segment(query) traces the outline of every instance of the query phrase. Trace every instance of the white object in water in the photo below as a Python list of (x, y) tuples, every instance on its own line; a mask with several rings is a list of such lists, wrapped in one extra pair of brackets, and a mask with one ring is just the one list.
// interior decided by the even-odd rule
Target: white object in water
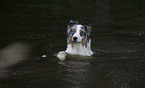
[(66, 57), (66, 55), (67, 55), (65, 51), (60, 51), (57, 56), (59, 59), (59, 60), (64, 61)]
[(42, 57), (46, 57), (46, 55), (42, 55)]

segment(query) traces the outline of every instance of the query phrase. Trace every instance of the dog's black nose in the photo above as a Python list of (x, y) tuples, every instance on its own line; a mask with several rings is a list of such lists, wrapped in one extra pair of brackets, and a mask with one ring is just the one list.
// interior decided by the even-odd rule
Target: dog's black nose
[(78, 38), (77, 37), (73, 37), (73, 39), (75, 42)]

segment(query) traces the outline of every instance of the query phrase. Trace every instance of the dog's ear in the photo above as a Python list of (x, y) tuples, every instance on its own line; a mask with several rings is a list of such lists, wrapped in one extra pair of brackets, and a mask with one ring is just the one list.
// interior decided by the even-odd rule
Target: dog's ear
[(91, 32), (92, 28), (92, 23), (88, 22), (87, 22), (83, 23), (83, 24), (87, 32)]
[(80, 22), (77, 21), (69, 20), (67, 24), (67, 29), (70, 29), (74, 24), (78, 24)]

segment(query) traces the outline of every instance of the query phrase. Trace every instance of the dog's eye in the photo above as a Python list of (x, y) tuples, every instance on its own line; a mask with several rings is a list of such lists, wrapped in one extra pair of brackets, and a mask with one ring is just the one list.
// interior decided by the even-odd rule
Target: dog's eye
[(75, 32), (72, 32), (72, 36), (74, 33)]
[(86, 32), (85, 31), (84, 36), (86, 36)]
[(84, 34), (82, 30), (80, 33), (80, 36), (84, 36), (82, 35)]
[(72, 35), (76, 34), (75, 33), (75, 31), (72, 31)]

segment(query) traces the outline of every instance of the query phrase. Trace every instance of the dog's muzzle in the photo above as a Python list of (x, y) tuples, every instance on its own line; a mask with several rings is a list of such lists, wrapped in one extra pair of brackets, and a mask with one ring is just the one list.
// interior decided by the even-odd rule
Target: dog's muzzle
[(78, 38), (79, 37), (73, 37), (73, 42), (77, 42)]

